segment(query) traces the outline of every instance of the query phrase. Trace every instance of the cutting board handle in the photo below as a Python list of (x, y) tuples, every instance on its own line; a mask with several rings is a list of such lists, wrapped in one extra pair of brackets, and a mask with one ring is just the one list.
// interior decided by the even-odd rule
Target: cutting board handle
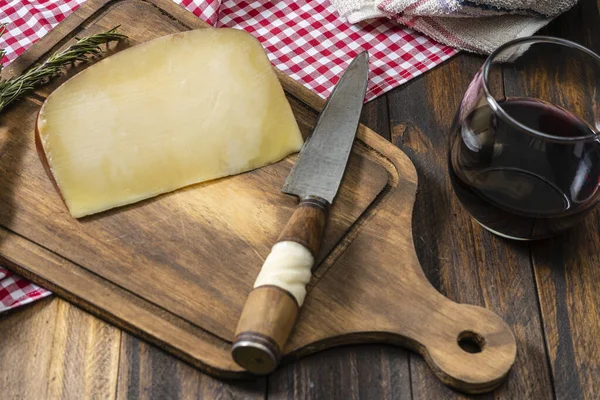
[[(506, 377), (515, 359), (516, 353), (516, 346), (514, 336), (507, 324), (495, 313), (485, 308), (467, 304), (460, 304), (441, 297), (440, 302), (440, 316), (431, 316), (428, 324), (423, 321), (419, 323), (421, 331), (419, 339), (420, 344), (415, 346), (417, 351), (422, 354), (436, 375), (446, 384), (463, 391), (470, 393), (482, 393), (491, 390), (499, 385)], [(439, 318), (443, 315), (454, 318)], [(427, 324), (431, 330), (427, 332)]]
[(296, 320), (297, 315), (306, 295), (306, 286), (310, 280), (315, 258), (318, 253), (326, 223), (329, 203), (316, 197), (301, 200), (263, 265), (244, 307), (238, 324), (232, 349), (232, 356), (235, 362), (251, 373), (268, 374), (276, 368)]

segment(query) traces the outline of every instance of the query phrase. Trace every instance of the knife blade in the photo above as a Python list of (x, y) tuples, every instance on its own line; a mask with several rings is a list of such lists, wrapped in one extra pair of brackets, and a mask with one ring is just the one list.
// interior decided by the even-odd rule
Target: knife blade
[(303, 146), (295, 163), (282, 188), (282, 192), (305, 198), (309, 196), (314, 196), (324, 199), (331, 204), (338, 190), (355, 137), (367, 87), (368, 75), (368, 52), (363, 52), (354, 59), (340, 79), (328, 99), (318, 118), (315, 128), (312, 134)]
[(282, 188), (282, 192), (298, 196), (300, 201), (265, 261), (247, 299), (239, 319), (232, 348), (232, 357), (236, 363), (250, 372), (258, 374), (270, 373), (276, 368), (306, 295), (306, 287), (311, 277), (311, 270), (320, 247), (329, 207), (333, 202), (341, 183), (356, 134), (368, 82), (369, 57), (367, 52), (363, 52), (352, 61), (334, 88), (319, 116), (312, 134), (304, 144), (293, 167)]

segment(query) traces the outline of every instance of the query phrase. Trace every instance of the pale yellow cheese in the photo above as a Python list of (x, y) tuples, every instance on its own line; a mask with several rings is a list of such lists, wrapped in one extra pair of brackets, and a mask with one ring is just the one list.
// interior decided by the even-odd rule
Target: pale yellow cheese
[(113, 55), (88, 68), (55, 90), (43, 105), (38, 118), (39, 138), (54, 178), (72, 215), (79, 217), (138, 201), (192, 184), (243, 172), (275, 162), (300, 149), (303, 139), (280, 84), (260, 43), (246, 32), (230, 29), (203, 29), (159, 38)]

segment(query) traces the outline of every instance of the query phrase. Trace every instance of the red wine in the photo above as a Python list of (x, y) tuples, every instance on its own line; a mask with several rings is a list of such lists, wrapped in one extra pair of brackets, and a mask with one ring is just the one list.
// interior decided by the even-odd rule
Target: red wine
[[(599, 198), (600, 166), (600, 142), (594, 139), (575, 143), (544, 139), (517, 128), (495, 115), (488, 106), (476, 109), (459, 124), (455, 125), (449, 167), (452, 185), (457, 196), (463, 205), (474, 218), (488, 229), (505, 236), (522, 239), (538, 239), (553, 236), (578, 222), (590, 211)], [(510, 98), (498, 103), (506, 113), (525, 126), (552, 136), (567, 137), (589, 136), (595, 133), (585, 122), (567, 111), (548, 103), (539, 100), (526, 98)]]

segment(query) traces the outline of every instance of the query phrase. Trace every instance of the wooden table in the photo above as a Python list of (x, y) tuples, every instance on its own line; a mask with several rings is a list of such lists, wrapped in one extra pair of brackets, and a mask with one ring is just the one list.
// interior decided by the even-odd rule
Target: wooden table
[[(366, 105), (362, 121), (406, 152), (417, 167), (420, 187), (413, 216), (415, 244), (426, 275), (439, 291), (455, 301), (488, 307), (503, 317), (512, 328), (518, 343), (517, 361), (506, 383), (492, 394), (479, 396), (483, 398), (528, 399), (600, 399), (600, 207), (581, 225), (560, 238), (532, 243), (514, 243), (494, 237), (472, 221), (458, 203), (451, 189), (446, 169), (446, 145), (449, 126), (466, 87), (483, 61), (481, 56), (463, 54)], [(146, 398), (159, 399), (184, 398), (275, 398), (456, 399), (465, 397), (441, 385), (420, 356), (396, 347), (380, 345), (351, 346), (328, 350), (283, 367), (267, 378), (242, 382), (225, 382), (210, 377), (167, 354), (57, 298), (52, 298), (0, 315), (0, 396), (1, 400), (16, 399)], [(553, 22), (543, 33), (575, 40), (600, 53), (600, 19), (596, 0), (582, 0), (580, 4)]]

